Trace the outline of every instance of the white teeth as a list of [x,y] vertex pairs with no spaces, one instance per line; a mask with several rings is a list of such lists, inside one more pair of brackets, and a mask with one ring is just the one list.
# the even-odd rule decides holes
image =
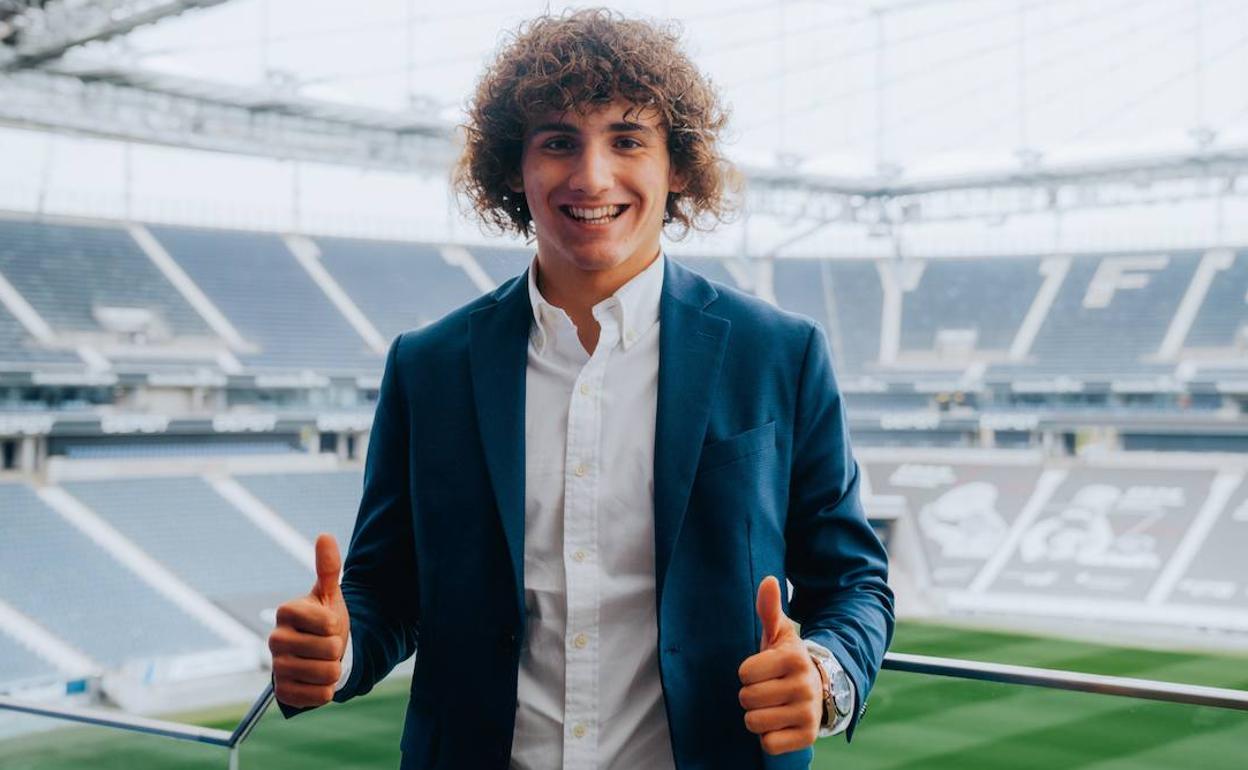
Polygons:
[[608,221],[618,215],[625,208],[621,205],[615,205],[592,208],[585,208],[568,206],[568,208],[573,217],[595,223]]

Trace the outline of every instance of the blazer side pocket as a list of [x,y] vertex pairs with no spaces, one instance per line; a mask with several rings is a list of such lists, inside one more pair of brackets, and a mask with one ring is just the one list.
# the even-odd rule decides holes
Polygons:
[[700,474],[774,447],[775,443],[775,423],[773,421],[731,437],[703,446],[696,474]]

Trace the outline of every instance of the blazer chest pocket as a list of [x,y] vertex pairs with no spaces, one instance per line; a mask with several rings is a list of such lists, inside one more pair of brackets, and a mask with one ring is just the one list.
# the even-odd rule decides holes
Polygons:
[[696,474],[701,474],[775,447],[775,425],[773,421],[731,437],[703,446]]

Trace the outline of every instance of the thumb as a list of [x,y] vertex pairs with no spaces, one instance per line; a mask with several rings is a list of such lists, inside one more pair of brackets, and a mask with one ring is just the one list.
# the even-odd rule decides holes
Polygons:
[[760,644],[760,651],[774,647],[795,634],[791,623],[782,610],[779,580],[773,576],[767,576],[760,583],[757,596],[756,610],[763,627],[763,637]]
[[341,569],[341,560],[339,550],[335,539],[330,535],[322,533],[317,538],[315,545],[315,565],[318,579],[311,593],[325,603],[329,603],[340,597],[339,576]]

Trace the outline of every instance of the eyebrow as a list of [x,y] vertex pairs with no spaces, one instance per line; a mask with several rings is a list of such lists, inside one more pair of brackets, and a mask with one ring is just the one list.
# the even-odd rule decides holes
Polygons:
[[[547,122],[535,126],[532,130],[532,134],[547,132],[554,132],[579,134],[580,130],[572,124],[563,122]],[[653,133],[654,129],[646,125],[630,121],[619,121],[609,124],[608,131],[615,133],[635,132],[646,133]]]

